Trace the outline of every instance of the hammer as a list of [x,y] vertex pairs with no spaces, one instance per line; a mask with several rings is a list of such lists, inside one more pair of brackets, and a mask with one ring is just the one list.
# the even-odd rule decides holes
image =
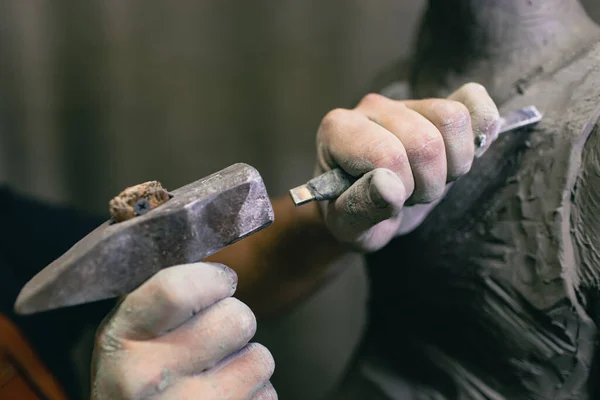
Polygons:
[[164,198],[164,202],[148,210],[148,201],[139,202],[143,207],[131,218],[116,221],[112,219],[99,226],[35,276],[23,287],[16,301],[15,309],[18,314],[29,314],[122,296],[132,291],[161,269],[166,267],[199,261],[234,243],[274,223],[274,212],[264,183],[257,170],[246,164],[238,163],[171,192]]

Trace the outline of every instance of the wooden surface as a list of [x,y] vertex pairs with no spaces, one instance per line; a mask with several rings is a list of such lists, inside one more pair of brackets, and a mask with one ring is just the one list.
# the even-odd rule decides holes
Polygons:
[[67,400],[66,396],[53,377],[35,354],[27,341],[12,323],[0,313],[0,399],[29,400]]

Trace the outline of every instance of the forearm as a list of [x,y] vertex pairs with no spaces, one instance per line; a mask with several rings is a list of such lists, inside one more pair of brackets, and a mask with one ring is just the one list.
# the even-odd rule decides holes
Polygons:
[[301,207],[295,207],[286,195],[272,200],[276,220],[272,226],[224,249],[220,252],[208,258],[208,261],[220,262],[231,267],[238,273],[239,281],[237,296],[253,308],[256,313],[261,316],[277,314],[288,309],[314,291],[327,279],[331,272],[329,266],[347,251],[332,237],[324,224],[316,203],[312,203]]

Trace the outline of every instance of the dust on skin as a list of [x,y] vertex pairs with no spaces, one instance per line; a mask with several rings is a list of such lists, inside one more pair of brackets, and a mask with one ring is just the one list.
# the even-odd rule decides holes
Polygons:
[[159,393],[164,392],[167,388],[173,384],[173,380],[172,375],[170,370],[166,368],[162,369],[161,378],[160,382],[156,385],[156,391]]
[[[168,275],[163,274],[164,279],[156,279],[146,282],[139,289],[152,295],[136,296],[137,292],[130,294],[108,315],[99,330],[97,349],[103,352],[102,362],[95,358],[93,363],[94,375],[98,377],[94,382],[114,382],[114,379],[101,379],[102,374],[118,374],[130,369],[137,370],[139,383],[128,381],[125,387],[93,388],[96,400],[130,398],[132,393],[141,393],[135,398],[146,398],[164,392],[175,384],[187,371],[188,367],[207,360],[182,360],[179,364],[162,359],[165,353],[144,351],[144,346],[155,346],[160,342],[175,349],[185,343],[190,331],[197,335],[206,335],[213,343],[200,343],[201,346],[224,349],[231,338],[231,320],[215,311],[214,307],[227,307],[237,287],[237,275],[223,264],[209,263],[218,267],[200,270],[208,275],[199,277],[194,263],[183,266],[189,275],[180,276],[177,281],[168,279]],[[217,282],[224,286],[214,285],[202,291],[208,303],[214,305],[200,310],[189,293],[198,293],[198,283],[206,280]],[[234,334],[244,335],[246,330],[256,331],[256,325],[253,319],[247,320],[244,328]],[[223,301],[216,304],[222,293],[229,291],[229,296]],[[176,285],[178,290],[174,291],[168,290],[169,285]],[[173,311],[166,313],[157,313],[156,309]],[[172,327],[165,331],[164,326]],[[164,366],[159,370],[153,367]],[[175,321],[184,321],[178,325]],[[98,397],[99,393],[107,397]]]

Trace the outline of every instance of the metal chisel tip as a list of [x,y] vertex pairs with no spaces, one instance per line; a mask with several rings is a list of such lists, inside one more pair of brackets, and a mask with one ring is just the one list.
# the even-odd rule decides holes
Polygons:
[[315,196],[306,184],[305,184],[292,189],[289,192],[293,202],[297,206],[310,202],[315,199]]

